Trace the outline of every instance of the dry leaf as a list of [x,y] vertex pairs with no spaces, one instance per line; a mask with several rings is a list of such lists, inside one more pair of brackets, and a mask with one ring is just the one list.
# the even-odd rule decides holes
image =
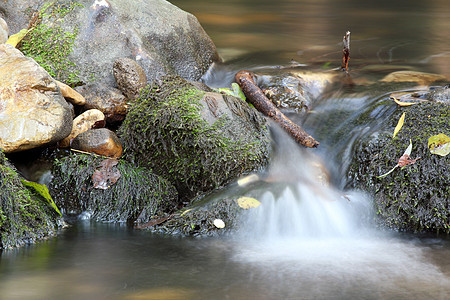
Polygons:
[[259,176],[255,174],[251,174],[251,175],[245,177],[238,180],[237,183],[240,186],[244,186],[248,184],[259,180]]
[[104,159],[97,168],[92,177],[92,180],[94,184],[94,188],[101,189],[106,189],[108,188],[117,182],[121,175],[118,169],[114,168],[118,163],[118,159]]
[[402,102],[396,99],[396,98],[392,96],[389,98],[393,99],[394,102],[398,105],[402,107],[405,107],[417,104],[418,103],[410,102]]
[[238,199],[237,198],[237,202],[240,207],[244,209],[256,208],[257,207],[262,204],[258,200],[250,197],[242,197]]
[[409,145],[406,149],[404,153],[399,159],[397,165],[394,166],[391,170],[384,174],[379,176],[377,176],[377,178],[381,178],[386,176],[393,172],[397,167],[403,167],[407,165],[414,164],[420,157],[413,159],[410,158],[410,155],[412,151],[412,142],[410,139],[410,143]]
[[215,219],[213,223],[215,227],[219,228],[220,229],[224,228],[225,226],[225,224],[223,220],[219,219]]
[[401,129],[403,126],[406,114],[405,111],[400,118],[394,130],[393,137],[394,138]]
[[29,31],[30,30],[24,29],[22,29],[17,33],[10,36],[6,43],[11,45],[14,47],[16,47],[19,42],[24,38]]
[[449,154],[450,152],[450,137],[442,133],[433,136],[428,139],[428,148],[432,154],[440,155],[441,156],[445,156]]

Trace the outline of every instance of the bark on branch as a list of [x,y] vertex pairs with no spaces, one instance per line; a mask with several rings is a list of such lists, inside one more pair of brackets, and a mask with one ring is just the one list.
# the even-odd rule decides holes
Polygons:
[[246,97],[254,106],[258,110],[275,121],[286,131],[293,137],[295,141],[307,147],[316,147],[320,144],[313,137],[308,134],[298,125],[285,116],[264,94],[254,81],[254,74],[250,71],[240,71],[235,76],[235,81],[238,83]]

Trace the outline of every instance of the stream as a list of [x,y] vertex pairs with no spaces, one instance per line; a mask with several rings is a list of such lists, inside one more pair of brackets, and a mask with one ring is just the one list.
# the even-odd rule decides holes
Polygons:
[[[395,106],[386,100],[394,90],[349,92],[340,87],[313,101],[310,114],[286,113],[322,143],[317,151],[301,149],[276,128],[272,133],[276,148],[271,164],[266,171],[269,177],[287,179],[258,185],[262,206],[252,211],[239,231],[222,237],[194,238],[161,235],[147,231],[133,230],[121,224],[105,224],[82,220],[61,232],[59,236],[34,245],[3,252],[0,257],[0,299],[336,299],[450,299],[450,239],[445,236],[400,233],[381,228],[376,224],[371,197],[360,191],[346,190],[345,174],[351,159],[352,146],[357,139],[375,129],[394,112]],[[258,1],[176,0],[170,2],[195,15],[216,44],[224,62],[214,67],[204,78],[205,83],[214,87],[228,87],[235,73],[244,68],[259,72],[283,71],[294,62],[297,70],[320,72],[340,66],[342,51],[342,35],[349,29],[352,33],[350,71],[355,81],[377,80],[392,71],[409,69],[450,75],[450,45],[448,41],[450,8],[445,0],[410,1],[304,0]],[[330,177],[328,186],[310,178],[311,168],[316,164],[323,164]],[[369,111],[365,125],[356,125],[355,120]],[[236,189],[235,184],[226,189]]]

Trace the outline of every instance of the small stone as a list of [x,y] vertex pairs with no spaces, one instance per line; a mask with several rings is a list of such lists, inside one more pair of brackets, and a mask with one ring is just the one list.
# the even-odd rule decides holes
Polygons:
[[0,16],[0,44],[1,44],[5,43],[8,39],[9,34],[9,30],[6,21],[2,18]]
[[142,67],[135,61],[131,59],[127,58],[119,58],[114,62],[113,67],[113,73],[116,81],[119,88],[127,98],[131,100],[136,99],[139,95],[140,91],[146,86],[147,82],[147,78],[145,73]]
[[81,106],[86,104],[86,101],[84,97],[69,86],[59,81],[55,80],[59,87],[64,98],[70,102],[75,105],[79,105]]
[[122,145],[119,139],[115,133],[108,129],[104,128],[94,129],[86,131],[80,134],[74,139],[73,139],[71,147],[75,149],[87,152],[91,152],[108,157],[117,158],[121,156],[123,151]]
[[96,109],[92,109],[87,111],[86,111],[77,117],[73,120],[73,125],[72,130],[68,137],[62,140],[58,143],[59,147],[69,147],[72,140],[80,134],[91,129],[95,124],[96,122],[104,120],[105,118],[104,114],[100,111]]
[[86,85],[75,88],[75,90],[82,94],[86,98],[86,103],[83,108],[83,109],[87,110],[92,109],[97,109],[103,112],[105,116],[105,120],[110,124],[122,121],[125,118],[128,108],[125,97],[120,90],[110,87],[104,84],[98,83]]

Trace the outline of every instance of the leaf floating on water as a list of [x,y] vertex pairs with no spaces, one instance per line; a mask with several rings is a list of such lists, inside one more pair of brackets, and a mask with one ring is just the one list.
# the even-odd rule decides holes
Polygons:
[[428,148],[432,154],[440,155],[441,156],[445,156],[449,154],[450,152],[450,137],[442,133],[438,133],[440,134],[432,136],[428,140]]
[[400,118],[394,130],[393,137],[394,138],[401,129],[403,126],[406,114],[405,111]]
[[215,219],[213,223],[215,227],[216,227],[220,229],[225,228],[225,224],[223,220],[219,219]]
[[394,102],[398,105],[402,107],[405,107],[417,104],[418,103],[410,102],[403,102],[396,99],[396,98],[392,96],[389,98],[393,99]]
[[28,29],[22,29],[17,33],[10,36],[6,43],[11,45],[15,48],[26,35],[29,31]]
[[261,202],[260,202],[256,199],[249,197],[242,197],[238,199],[237,198],[237,202],[240,207],[244,209],[256,208],[257,207],[261,205]]
[[94,184],[94,188],[101,189],[106,189],[113,185],[117,182],[121,175],[118,169],[114,168],[118,163],[118,159],[104,159],[97,168],[92,177],[92,180]]
[[33,188],[36,192],[44,198],[57,213],[61,216],[62,216],[61,212],[60,211],[52,198],[46,185],[37,183],[35,182],[24,180],[22,178],[22,183],[26,186]]

